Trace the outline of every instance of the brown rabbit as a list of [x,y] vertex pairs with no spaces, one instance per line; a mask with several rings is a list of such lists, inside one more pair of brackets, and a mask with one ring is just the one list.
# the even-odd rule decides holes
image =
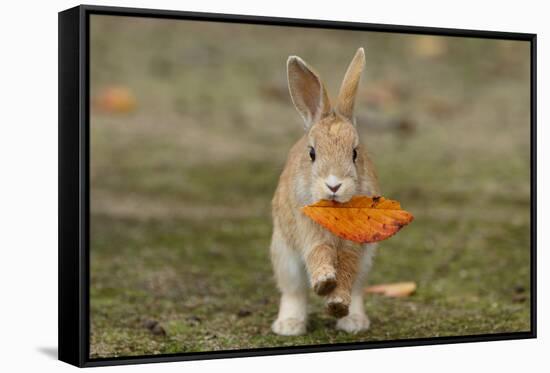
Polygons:
[[362,245],[338,238],[305,216],[300,209],[321,199],[330,199],[340,202],[345,202],[355,195],[376,195],[380,193],[374,167],[359,140],[353,113],[355,98],[365,61],[364,49],[360,48],[356,53],[345,75],[335,106],[331,106],[327,92],[318,75],[298,56],[289,57],[287,63],[288,83],[292,101],[305,122],[305,134],[291,149],[272,202],[274,226],[271,247],[271,256],[277,284],[282,294],[278,316],[272,326],[273,332],[283,335],[298,335],[306,332],[308,283],[318,295],[324,296],[328,313],[339,318],[336,325],[338,329],[353,333],[368,329],[369,321],[364,311],[362,287],[374,253],[375,244]]

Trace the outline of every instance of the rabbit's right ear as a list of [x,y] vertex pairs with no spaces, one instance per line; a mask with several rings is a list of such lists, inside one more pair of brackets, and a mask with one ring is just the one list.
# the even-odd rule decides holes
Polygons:
[[305,123],[306,131],[311,125],[331,112],[331,105],[325,87],[316,73],[298,56],[290,56],[287,61],[287,69],[289,90],[293,102],[297,110],[303,118]]

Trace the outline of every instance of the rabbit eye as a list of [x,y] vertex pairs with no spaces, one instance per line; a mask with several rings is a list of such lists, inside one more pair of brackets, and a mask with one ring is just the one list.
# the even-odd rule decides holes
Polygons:
[[312,162],[315,161],[315,149],[312,147],[310,147],[309,154],[310,157]]
[[353,162],[355,162],[357,158],[357,151],[355,148],[353,151]]

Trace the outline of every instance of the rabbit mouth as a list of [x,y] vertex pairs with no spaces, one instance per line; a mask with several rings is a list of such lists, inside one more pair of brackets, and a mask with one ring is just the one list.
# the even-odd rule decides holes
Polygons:
[[333,193],[333,194],[328,195],[326,199],[336,202],[340,203],[344,203],[350,200],[352,198]]

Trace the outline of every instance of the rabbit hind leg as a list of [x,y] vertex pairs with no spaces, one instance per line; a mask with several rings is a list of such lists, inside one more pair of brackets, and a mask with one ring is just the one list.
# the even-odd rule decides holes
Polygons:
[[289,247],[282,238],[277,228],[275,226],[271,246],[271,257],[277,285],[281,293],[281,297],[277,319],[273,322],[272,327],[273,332],[280,335],[300,335],[306,333],[307,313],[307,295],[308,291],[307,282],[307,277],[301,254],[297,251]]

